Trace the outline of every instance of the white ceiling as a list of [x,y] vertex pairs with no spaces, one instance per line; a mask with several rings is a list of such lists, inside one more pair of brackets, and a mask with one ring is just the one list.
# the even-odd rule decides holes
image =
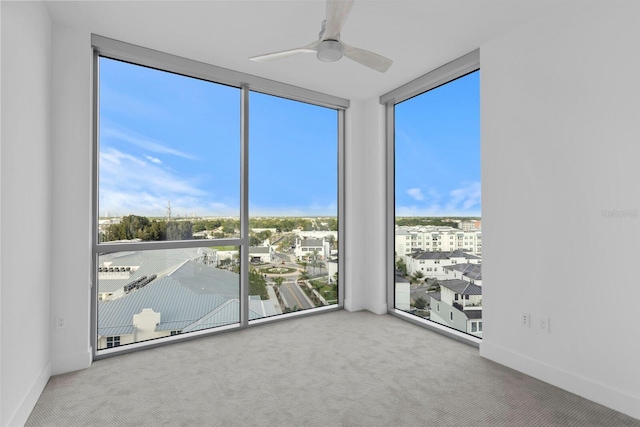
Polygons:
[[384,74],[364,67],[346,58],[334,63],[323,63],[312,54],[304,54],[269,63],[258,63],[247,60],[250,56],[302,46],[317,39],[325,12],[325,1],[236,1],[122,1],[46,2],[53,21],[61,25],[81,28],[100,35],[239,71],[350,99],[367,99],[379,96],[433,69],[477,48],[485,42],[522,25],[551,10],[558,3],[535,0],[471,0],[391,1],[357,0],[341,34],[342,40],[351,45],[376,52],[393,60],[395,64]]

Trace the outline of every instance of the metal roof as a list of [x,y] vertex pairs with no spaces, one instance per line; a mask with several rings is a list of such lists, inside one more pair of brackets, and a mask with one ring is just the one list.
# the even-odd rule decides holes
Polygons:
[[464,295],[482,295],[482,287],[470,283],[464,280],[456,279],[452,279],[450,280],[439,280],[438,283],[441,286],[449,289],[459,294]]
[[[190,332],[239,322],[239,274],[189,261],[182,260],[182,265],[167,276],[155,280],[143,287],[117,299],[98,302],[98,335],[103,336],[115,336],[135,333],[135,327],[132,323],[134,314],[139,314],[145,307],[161,314],[161,321],[156,327],[155,331],[175,331]],[[257,296],[251,296],[249,303],[249,319],[252,320],[277,314],[272,304],[266,304]]]
[[[142,288],[129,293],[119,299],[102,301],[98,302],[98,334],[102,336],[112,327],[120,325],[132,325],[133,314],[138,314],[144,309],[150,309],[161,314],[161,321],[165,322],[174,321],[190,321],[191,323],[207,314],[226,301],[224,296],[212,293],[205,293],[197,294],[170,277],[165,277],[154,281]],[[234,323],[230,318],[229,323]]]
[[464,264],[456,264],[448,266],[442,267],[448,270],[454,270],[460,272],[465,276],[471,279],[476,280],[482,280],[481,264],[476,264],[466,263]]
[[270,253],[270,248],[265,246],[260,247],[254,246],[249,248],[249,255],[251,255],[253,253]]
[[321,239],[302,239],[301,243],[301,247],[322,247],[323,243]]
[[126,285],[144,276],[151,277],[154,273],[159,276],[163,273],[167,273],[187,260],[191,260],[202,256],[204,252],[214,252],[203,248],[186,248],[184,249],[175,249],[153,250],[130,252],[123,252],[101,255],[99,259],[100,263],[109,262],[111,267],[128,266],[135,266],[139,268],[131,274],[129,278],[121,278],[117,279],[107,278],[99,278],[98,283],[98,293],[114,292],[122,288]]
[[124,325],[107,327],[103,328],[99,331],[99,336],[111,336],[128,335],[133,334],[135,330],[135,326],[132,324]]
[[468,319],[474,319],[472,320],[482,319],[482,311],[481,309],[477,309],[475,310],[464,310],[463,312]]
[[230,272],[226,270],[191,261],[187,261],[177,269],[169,274],[170,277],[197,294],[216,294],[224,296],[226,298],[237,298],[239,293],[239,274]]

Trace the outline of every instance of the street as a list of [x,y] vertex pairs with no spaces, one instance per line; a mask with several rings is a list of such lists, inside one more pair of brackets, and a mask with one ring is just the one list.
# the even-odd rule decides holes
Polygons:
[[314,308],[315,306],[309,299],[306,295],[294,281],[285,281],[280,287],[280,291],[283,295],[289,306],[292,310],[295,307],[301,308],[303,309]]

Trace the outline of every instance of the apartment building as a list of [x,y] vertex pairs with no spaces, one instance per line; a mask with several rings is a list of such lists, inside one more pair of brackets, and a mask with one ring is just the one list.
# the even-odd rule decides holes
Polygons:
[[447,252],[459,250],[468,252],[474,254],[482,254],[482,232],[478,229],[461,230],[453,227],[441,226],[412,227],[410,226],[397,226],[395,233],[395,251],[398,256],[410,254],[413,251],[419,250],[429,252]]
[[480,264],[481,257],[460,251],[442,252],[427,252],[417,251],[404,257],[407,268],[407,275],[413,275],[417,272],[422,273],[423,277],[442,279],[447,279],[449,276],[445,268],[450,266],[472,264]]

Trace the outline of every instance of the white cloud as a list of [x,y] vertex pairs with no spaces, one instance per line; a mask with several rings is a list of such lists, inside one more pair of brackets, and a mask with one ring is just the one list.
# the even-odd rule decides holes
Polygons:
[[191,160],[198,160],[195,156],[167,146],[162,143],[137,134],[129,130],[120,130],[107,125],[102,125],[100,132],[101,138],[113,138],[121,140],[144,149],[151,152],[172,155]]
[[213,214],[220,215],[237,215],[239,211],[238,201],[216,199],[213,193],[202,188],[203,177],[186,177],[176,174],[153,161],[153,157],[147,161],[115,149],[105,149],[100,154],[100,204],[99,209],[101,213],[108,212],[122,215],[133,214],[152,216],[165,216],[167,204],[171,200],[172,210],[177,215],[188,215],[192,213],[199,215]]
[[424,200],[424,196],[420,188],[412,188],[407,190],[406,189],[406,193],[414,199],[418,201],[420,201]]
[[162,164],[162,161],[160,159],[150,156],[145,156],[146,159],[153,163],[158,164]]
[[470,210],[475,207],[479,211],[481,200],[481,187],[480,182],[471,182],[462,187],[449,191],[450,198],[446,206],[446,210],[449,211],[465,212]]
[[469,183],[464,183],[460,187],[450,191],[447,197],[442,197],[436,188],[429,188],[424,194],[419,188],[415,188],[405,191],[419,203],[396,206],[395,212],[397,216],[480,216],[481,202],[481,189],[480,182],[473,182]]

